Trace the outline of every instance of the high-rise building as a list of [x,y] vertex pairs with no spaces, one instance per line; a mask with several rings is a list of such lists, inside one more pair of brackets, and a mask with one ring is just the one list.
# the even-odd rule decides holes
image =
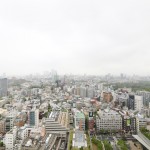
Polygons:
[[30,110],[28,113],[28,124],[31,126],[38,126],[39,122],[39,110],[37,109],[32,109],[34,110]]
[[13,127],[14,121],[14,117],[12,116],[7,116],[6,118],[5,129],[6,131],[10,131]]
[[148,106],[150,102],[150,92],[146,91],[139,91],[138,90],[137,95],[143,96],[143,104],[144,106]]
[[134,108],[134,110],[136,110],[140,111],[143,107],[143,97],[141,96],[135,95]]
[[0,81],[0,97],[7,96],[7,92],[8,84],[7,78],[1,78]]
[[88,87],[87,90],[87,97],[89,98],[93,98],[94,96],[94,88],[92,87]]
[[127,101],[127,105],[128,109],[134,110],[134,105],[135,95],[131,94],[130,93],[128,100]]
[[86,87],[80,87],[80,95],[82,98],[86,97],[87,93],[86,95],[87,91]]
[[143,107],[143,97],[141,96],[131,94],[133,95],[131,95],[130,93],[129,98],[127,101],[127,105],[128,109],[135,110],[136,110],[140,111]]

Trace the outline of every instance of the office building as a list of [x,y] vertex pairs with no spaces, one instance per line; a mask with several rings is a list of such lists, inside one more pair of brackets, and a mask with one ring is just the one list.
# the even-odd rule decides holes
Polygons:
[[28,123],[30,126],[34,126],[38,127],[39,123],[39,110],[37,109],[33,109],[32,111],[31,109],[28,113]]
[[111,130],[113,131],[115,131],[113,130],[118,131],[122,129],[122,118],[120,114],[118,112],[111,110],[105,109],[107,110],[101,111],[99,111],[97,116],[96,118],[96,122],[97,130],[107,130],[111,131]]
[[135,106],[134,107],[135,102],[134,104],[135,96],[136,95],[130,94],[129,93],[129,97],[127,101],[127,106],[129,110],[132,109],[130,110],[134,110]]

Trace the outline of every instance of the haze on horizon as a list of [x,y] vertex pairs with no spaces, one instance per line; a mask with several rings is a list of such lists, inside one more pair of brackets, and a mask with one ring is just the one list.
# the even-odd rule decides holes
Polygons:
[[142,0],[128,0],[124,1],[116,0],[97,1],[85,0],[58,0],[52,1],[46,0],[42,1],[36,0],[9,0],[0,2],[0,74],[5,72],[7,74],[24,74],[47,71],[51,71],[51,69],[55,69],[61,74],[69,73],[78,74],[92,74],[99,75],[108,73],[115,74],[125,73],[128,74],[150,75],[150,26],[150,1],[148,0],[140,1]]

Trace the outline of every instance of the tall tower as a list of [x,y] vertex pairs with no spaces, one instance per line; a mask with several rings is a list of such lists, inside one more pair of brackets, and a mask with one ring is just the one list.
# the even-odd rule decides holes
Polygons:
[[1,97],[6,96],[7,96],[8,83],[7,78],[1,78],[0,81],[0,95]]

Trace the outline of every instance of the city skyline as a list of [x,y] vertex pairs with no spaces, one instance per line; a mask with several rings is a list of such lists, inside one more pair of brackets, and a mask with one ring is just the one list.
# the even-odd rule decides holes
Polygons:
[[131,75],[136,74],[145,76],[150,75],[149,65],[150,47],[149,43],[150,37],[150,22],[149,18],[150,14],[150,8],[149,10],[150,3],[148,0],[142,1],[138,0],[128,1],[111,0],[105,1],[71,1],[67,0],[63,1],[49,1],[47,0],[43,2],[33,0],[27,1],[9,1],[0,1],[0,40],[1,42],[0,47],[1,51],[0,58],[0,63],[1,73],[5,73],[8,75],[15,75],[32,74],[36,72],[40,73],[47,70],[50,71],[54,68],[60,74],[86,74],[93,75],[118,74],[123,73]]

